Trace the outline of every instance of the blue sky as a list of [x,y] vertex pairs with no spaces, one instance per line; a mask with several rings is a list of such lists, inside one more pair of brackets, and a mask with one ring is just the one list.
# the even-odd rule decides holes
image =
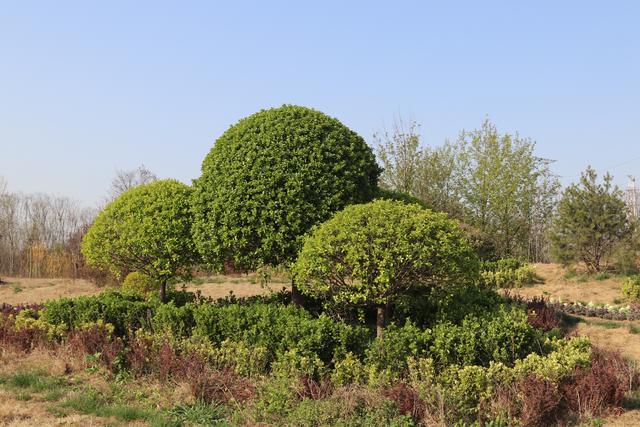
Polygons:
[[601,172],[609,168],[623,186],[628,173],[640,174],[640,3],[631,1],[431,2],[350,1],[294,2],[133,2],[3,1],[0,10],[0,171],[13,191],[53,193],[68,196],[90,205],[102,200],[116,169],[133,169],[142,162],[161,177],[172,177],[188,182],[199,175],[201,161],[219,135],[239,119],[263,108],[289,103],[311,106],[338,118],[371,142],[371,135],[401,115],[421,122],[424,144],[439,145],[447,138],[455,139],[460,130],[477,128],[488,115],[503,132],[516,132],[536,140],[538,155],[556,160],[554,168],[565,184],[575,180],[589,163]]

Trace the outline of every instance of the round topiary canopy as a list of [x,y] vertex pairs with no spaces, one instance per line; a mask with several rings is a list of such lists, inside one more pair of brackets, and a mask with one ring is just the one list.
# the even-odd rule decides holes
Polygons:
[[231,261],[237,269],[254,269],[263,264],[276,265],[293,262],[301,245],[303,237],[313,226],[326,220],[335,212],[350,204],[366,202],[376,196],[377,180],[381,171],[370,148],[361,137],[337,120],[313,109],[297,106],[286,105],[281,107],[261,111],[241,120],[226,131],[217,141],[202,163],[202,176],[194,181],[194,239],[198,249],[209,264],[220,267],[224,261]]

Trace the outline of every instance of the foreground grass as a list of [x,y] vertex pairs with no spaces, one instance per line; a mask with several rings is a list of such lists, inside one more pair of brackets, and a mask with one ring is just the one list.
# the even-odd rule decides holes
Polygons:
[[[105,373],[97,372],[89,368],[75,375],[52,375],[44,370],[30,367],[22,367],[12,372],[6,372],[0,375],[0,389],[17,401],[39,406],[51,417],[50,424],[58,424],[55,420],[67,419],[77,414],[87,415],[104,420],[107,425],[124,425],[135,422],[157,427],[191,425],[220,425],[225,415],[225,406],[213,404],[176,402],[158,410],[163,402],[157,401],[158,394],[149,393],[147,385],[127,381],[121,382],[109,380],[104,387]],[[4,425],[6,420],[0,419],[0,424]]]

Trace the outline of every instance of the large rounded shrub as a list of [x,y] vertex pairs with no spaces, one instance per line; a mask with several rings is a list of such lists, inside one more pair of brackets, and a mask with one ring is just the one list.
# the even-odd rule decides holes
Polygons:
[[128,190],[106,206],[98,215],[82,241],[82,252],[90,265],[110,270],[118,276],[127,271],[138,271],[147,275],[160,284],[160,296],[164,301],[167,281],[177,275],[180,270],[190,266],[197,259],[191,236],[192,216],[190,210],[191,188],[175,180],[161,180]]
[[300,291],[314,297],[355,305],[378,306],[378,335],[383,331],[385,307],[399,296],[419,288],[450,287],[467,284],[477,280],[479,264],[476,255],[458,224],[443,213],[437,213],[414,204],[406,204],[399,201],[377,200],[367,204],[353,205],[336,214],[333,218],[316,228],[306,240],[294,268],[294,274]]
[[286,264],[294,260],[301,246],[303,236],[312,226],[328,219],[332,214],[350,204],[369,201],[375,196],[379,169],[372,151],[362,138],[335,119],[315,110],[298,106],[285,106],[261,111],[241,120],[223,134],[203,161],[201,177],[194,181],[195,194],[194,209],[195,218],[194,239],[199,252],[209,264],[219,267],[226,261],[232,262],[237,269],[252,270],[264,264],[276,265]]

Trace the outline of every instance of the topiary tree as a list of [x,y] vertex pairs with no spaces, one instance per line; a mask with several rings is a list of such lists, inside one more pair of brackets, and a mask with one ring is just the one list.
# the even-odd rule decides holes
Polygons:
[[192,218],[190,208],[191,188],[175,180],[162,180],[132,188],[123,193],[100,212],[82,241],[82,252],[89,264],[93,266],[110,270],[118,277],[124,272],[137,271],[144,273],[160,285],[160,297],[163,302],[166,298],[166,282],[177,275],[180,270],[190,266],[196,259],[196,252],[191,238]]
[[203,161],[201,177],[194,181],[194,238],[197,248],[207,263],[222,270],[224,261],[230,261],[238,270],[253,270],[263,265],[287,265],[294,261],[301,246],[303,237],[313,225],[323,222],[336,212],[350,204],[369,201],[376,195],[378,178],[380,171],[372,151],[362,138],[335,119],[315,110],[298,106],[285,105],[279,108],[263,110],[240,121],[223,134]]
[[451,287],[477,280],[479,265],[476,255],[456,221],[449,219],[447,215],[422,208],[416,204],[406,204],[399,201],[377,200],[367,204],[349,206],[328,221],[314,229],[313,233],[307,237],[293,270],[298,285],[302,293],[334,302],[377,307],[377,335],[381,338],[385,320],[387,306],[399,296],[420,288]]

